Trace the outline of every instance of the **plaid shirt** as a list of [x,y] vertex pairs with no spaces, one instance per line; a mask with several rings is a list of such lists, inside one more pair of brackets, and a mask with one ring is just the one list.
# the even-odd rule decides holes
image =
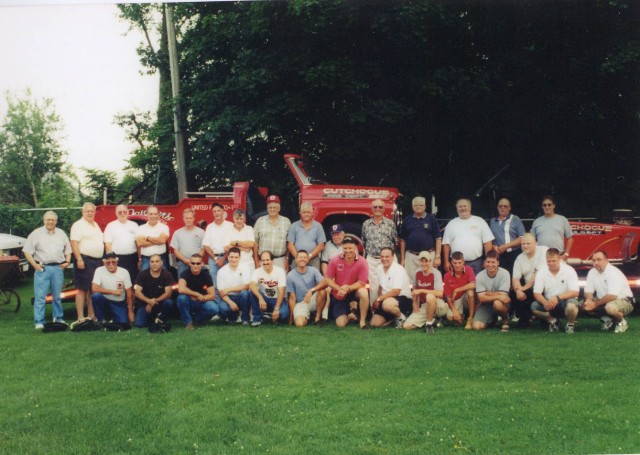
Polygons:
[[362,236],[367,255],[380,256],[380,252],[383,247],[392,247],[395,251],[395,247],[397,242],[397,230],[395,224],[387,218],[383,217],[381,222],[377,226],[374,222],[373,217],[365,221],[362,226]]
[[255,239],[258,245],[258,251],[260,255],[264,251],[270,251],[276,257],[280,257],[285,255],[287,251],[287,237],[291,224],[289,219],[279,215],[277,223],[275,225],[270,222],[268,215],[265,215],[257,220],[254,226],[254,231]]

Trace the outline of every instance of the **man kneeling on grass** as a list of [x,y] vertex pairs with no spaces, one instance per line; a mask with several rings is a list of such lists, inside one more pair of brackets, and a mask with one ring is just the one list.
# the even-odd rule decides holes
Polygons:
[[167,321],[172,309],[173,303],[172,296],[174,280],[172,276],[168,271],[163,269],[163,262],[160,254],[155,254],[149,257],[150,268],[142,271],[137,276],[134,287],[136,302],[135,321],[134,325],[137,327],[147,327],[150,321],[153,323],[161,323]]
[[534,286],[534,296],[536,300],[531,307],[533,313],[549,323],[548,332],[555,332],[559,331],[558,318],[565,316],[567,319],[565,330],[567,334],[574,334],[574,324],[578,314],[580,304],[577,299],[579,292],[579,283],[576,271],[562,260],[559,250],[551,247],[546,254],[547,266],[541,269],[536,275]]
[[413,313],[408,317],[403,326],[404,329],[411,330],[424,326],[426,334],[433,334],[436,323],[436,317],[441,318],[446,316],[451,321],[453,315],[452,311],[443,299],[443,283],[442,276],[439,270],[433,267],[435,252],[421,251],[418,256],[421,268],[416,274],[415,281],[415,286],[412,291],[412,297]]
[[323,323],[322,315],[326,300],[326,292],[318,292],[324,289],[323,278],[319,271],[314,267],[308,267],[308,253],[304,250],[298,250],[295,259],[296,267],[291,270],[287,275],[286,282],[286,291],[288,295],[289,308],[293,308],[293,316],[294,324],[298,327],[306,326],[313,312],[315,315],[315,323],[319,325]]
[[583,309],[587,314],[601,316],[603,331],[608,331],[616,322],[615,333],[622,333],[627,331],[628,326],[625,316],[633,311],[633,295],[626,277],[619,269],[609,263],[607,253],[599,249],[592,256],[594,268],[590,270],[587,276],[587,283],[585,289],[585,298]]
[[226,318],[228,322],[236,322],[239,314],[242,325],[248,325],[250,318],[249,285],[251,274],[250,268],[245,264],[241,263],[241,250],[236,247],[231,247],[228,253],[228,263],[219,270],[217,277],[220,312],[220,317]]
[[451,317],[447,318],[460,326],[463,322],[464,307],[467,307],[469,315],[465,327],[468,330],[472,329],[472,322],[475,312],[475,290],[476,280],[475,275],[471,267],[466,265],[463,254],[457,250],[451,256],[451,270],[444,275],[444,291],[445,299],[451,311]]
[[92,281],[92,298],[95,314],[99,322],[106,322],[105,308],[108,304],[110,310],[113,315],[113,321],[117,323],[124,324],[134,321],[132,284],[127,270],[123,268],[118,267],[118,259],[116,253],[110,252],[103,255],[103,262],[104,266],[97,268]]
[[186,330],[194,330],[193,320],[200,322],[210,319],[218,314],[219,309],[215,301],[215,291],[212,278],[210,274],[202,271],[203,259],[200,254],[193,254],[190,259],[190,268],[184,271],[179,279],[178,286],[179,295],[176,303]]
[[[369,329],[366,318],[369,307],[369,295],[366,286],[368,279],[368,265],[366,260],[357,254],[356,241],[351,237],[346,237],[343,241],[343,254],[336,256],[329,262],[325,275],[326,282],[331,289],[330,303],[332,315],[335,319],[337,327],[346,327],[350,321],[349,314],[357,312],[359,307],[359,321],[361,329]],[[356,306],[351,307],[352,303]]]
[[380,251],[380,265],[378,265],[376,272],[379,288],[377,293],[378,297],[372,302],[372,310],[374,314],[371,319],[371,327],[381,327],[389,325],[395,320],[395,327],[400,329],[406,320],[406,315],[410,314],[412,309],[411,286],[408,275],[404,268],[398,263],[394,261],[394,252],[392,248],[388,247],[383,247]]
[[286,286],[286,275],[284,269],[278,266],[273,265],[273,254],[269,251],[263,251],[260,255],[260,259],[262,266],[254,271],[249,284],[251,307],[253,315],[252,327],[260,327],[263,317],[263,312],[270,311],[272,320],[275,324],[279,321],[285,323],[289,322],[290,309],[284,299]]
[[480,272],[476,278],[476,290],[478,302],[472,325],[473,329],[478,330],[483,330],[489,325],[493,323],[498,315],[502,317],[502,325],[501,332],[509,332],[509,308],[510,300],[509,296],[510,284],[510,276],[508,271],[499,266],[499,254],[492,250],[486,253],[484,264],[484,270]]

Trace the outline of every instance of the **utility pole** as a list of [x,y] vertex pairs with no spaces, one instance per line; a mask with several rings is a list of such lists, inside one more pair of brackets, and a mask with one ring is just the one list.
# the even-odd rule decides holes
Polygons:
[[164,8],[166,20],[171,80],[172,94],[174,105],[174,130],[176,153],[176,167],[178,190],[178,196],[180,200],[185,197],[187,190],[186,168],[184,139],[184,135],[181,123],[181,109],[179,83],[179,72],[175,28],[173,20],[173,8],[171,4],[164,4]]

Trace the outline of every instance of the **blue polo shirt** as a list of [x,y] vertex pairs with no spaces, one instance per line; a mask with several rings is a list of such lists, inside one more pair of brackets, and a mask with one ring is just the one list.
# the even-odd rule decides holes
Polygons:
[[[497,217],[490,220],[490,228],[495,238],[494,241],[495,245],[499,246],[507,243],[505,239],[505,230],[508,223],[508,229],[510,237],[510,242],[524,235],[526,231],[520,218],[516,215],[510,214],[509,217],[502,221],[500,221]],[[512,249],[515,250],[520,250],[520,247]]]
[[405,241],[405,251],[412,251],[417,252],[434,249],[436,240],[442,237],[438,222],[432,214],[426,213],[421,219],[412,214],[405,217],[400,232],[399,237]]

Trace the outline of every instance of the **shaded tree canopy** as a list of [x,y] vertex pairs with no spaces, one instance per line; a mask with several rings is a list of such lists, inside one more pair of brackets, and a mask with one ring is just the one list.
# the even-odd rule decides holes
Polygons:
[[[380,184],[399,187],[407,196],[437,194],[443,216],[454,214],[454,198],[473,193],[506,164],[510,166],[495,182],[496,196],[509,195],[519,215],[532,216],[539,212],[539,196],[550,191],[559,197],[559,211],[567,215],[605,215],[615,206],[640,207],[639,146],[640,92],[637,75],[640,68],[640,4],[619,1],[539,2],[293,0],[286,2],[214,2],[175,5],[178,32],[183,110],[185,114],[190,190],[215,188],[241,179],[276,188],[288,177],[280,156],[288,151],[304,155],[326,180],[338,183]],[[166,69],[166,54],[146,48],[141,61],[151,68]],[[171,134],[170,117],[159,118],[156,129]],[[487,205],[490,191],[484,192],[481,205]]]

